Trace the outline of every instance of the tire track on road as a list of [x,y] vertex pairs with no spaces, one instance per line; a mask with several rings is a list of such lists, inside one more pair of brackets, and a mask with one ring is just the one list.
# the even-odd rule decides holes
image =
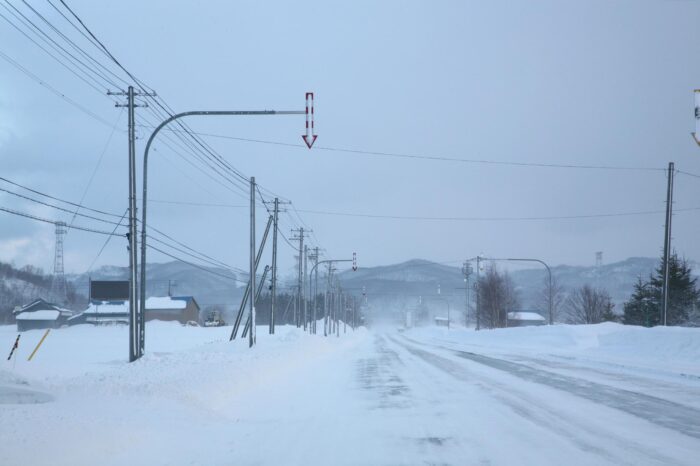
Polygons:
[[[534,368],[527,365],[470,352],[440,347],[464,359],[499,370],[529,381],[549,386],[612,408],[618,409],[656,424],[695,438],[700,439],[700,410],[684,405],[660,398],[629,390],[617,388],[595,382]],[[426,346],[419,342],[406,338],[413,343]]]
[[[426,363],[443,371],[460,381],[480,385],[490,395],[509,407],[520,416],[569,440],[581,450],[598,456],[603,460],[612,464],[639,464],[639,459],[630,455],[642,455],[647,465],[650,461],[656,464],[678,464],[679,460],[662,455],[643,444],[632,439],[622,437],[610,431],[602,432],[589,425],[572,420],[562,412],[554,410],[551,406],[527,394],[514,390],[513,386],[484,377],[480,374],[470,373],[468,369],[457,362],[429,351],[424,350],[389,336],[391,341],[403,348]],[[500,367],[493,367],[478,360],[472,360],[472,362],[502,371]],[[610,448],[601,448],[601,444],[612,443],[616,446],[614,450]],[[404,337],[402,339],[414,341]],[[508,373],[517,377],[517,374]]]

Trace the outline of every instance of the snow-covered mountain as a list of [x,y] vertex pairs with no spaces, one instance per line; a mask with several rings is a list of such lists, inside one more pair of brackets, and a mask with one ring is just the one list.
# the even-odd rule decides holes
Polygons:
[[[449,296],[454,298],[454,303],[463,305],[464,287],[464,278],[461,272],[461,264],[448,265],[417,259],[398,264],[360,269],[356,272],[348,271],[342,272],[339,276],[344,287],[354,292],[365,290],[368,295],[384,300],[401,296],[402,298],[430,300],[438,296],[438,284],[441,297]],[[607,290],[618,308],[628,299],[638,278],[646,279],[658,264],[658,258],[636,257],[598,267],[592,266],[576,266],[560,265],[552,267],[552,274],[566,290],[572,290],[587,284]],[[545,268],[529,268],[510,271],[518,291],[522,308],[537,308],[538,296],[544,288],[547,275]],[[506,270],[506,263],[497,263],[500,270]],[[696,271],[697,266],[691,263]]]

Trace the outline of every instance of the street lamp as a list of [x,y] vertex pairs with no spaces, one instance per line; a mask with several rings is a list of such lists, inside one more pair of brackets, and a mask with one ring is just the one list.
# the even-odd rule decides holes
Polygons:
[[[352,270],[355,271],[357,270],[357,262],[356,255],[357,254],[353,253],[353,259],[331,259],[317,262],[312,268],[309,274],[310,277],[320,264],[326,263],[331,264],[341,262],[352,262],[353,264]],[[324,303],[324,336],[327,336],[327,319],[328,315],[327,308],[327,303]],[[314,304],[314,317],[316,314],[317,304],[315,299]]]
[[[549,324],[553,326],[553,308],[552,285],[552,275],[551,270],[547,263],[539,259],[523,258],[483,258],[482,256],[481,260],[500,261],[508,261],[531,262],[536,262],[542,264],[546,269],[548,273],[548,280],[549,284],[548,288],[549,294],[548,304],[549,310]],[[507,314],[506,316],[506,324],[507,322]]]
[[[273,110],[251,111],[189,111],[172,115],[160,123],[153,131],[148,139],[144,153],[142,193],[141,250],[140,285],[139,314],[138,322],[139,328],[139,341],[137,359],[143,355],[145,344],[145,313],[146,279],[147,199],[148,163],[148,157],[151,145],[156,136],[162,129],[175,120],[190,116],[232,116],[277,115],[294,115],[307,114],[307,134],[304,139],[310,149],[315,137],[309,140],[309,119],[313,117],[313,108],[309,111],[309,101],[313,105],[313,94],[307,93],[306,98],[307,102],[306,110],[292,111],[277,111]],[[253,284],[255,271],[254,266],[254,225],[251,224],[251,280]],[[251,217],[253,214],[254,178],[251,178]],[[254,317],[253,300],[251,300],[251,318]],[[311,131],[313,131],[313,123],[311,123]],[[250,325],[256,325],[253,320]],[[253,339],[254,332],[250,332]],[[134,326],[134,321],[129,324]]]

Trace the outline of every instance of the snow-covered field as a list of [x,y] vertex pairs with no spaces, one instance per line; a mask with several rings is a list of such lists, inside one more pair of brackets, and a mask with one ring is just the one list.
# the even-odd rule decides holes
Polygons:
[[[700,455],[700,329],[666,328],[646,329],[616,325],[538,327],[476,332],[466,329],[420,328],[399,332],[393,329],[362,329],[335,337],[310,336],[292,327],[279,328],[274,337],[260,326],[256,349],[249,350],[245,341],[228,342],[229,328],[193,328],[172,323],[148,322],[146,356],[136,363],[127,364],[127,327],[77,326],[52,331],[32,361],[26,360],[44,331],[23,332],[17,357],[0,365],[0,464],[9,465],[294,464],[392,465],[435,464],[696,464]],[[0,346],[8,353],[17,334],[14,326],[0,327]]]

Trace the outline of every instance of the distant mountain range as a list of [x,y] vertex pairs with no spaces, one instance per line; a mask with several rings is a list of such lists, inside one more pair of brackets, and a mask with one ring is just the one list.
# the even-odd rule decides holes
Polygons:
[[[453,307],[464,306],[464,279],[460,267],[416,259],[398,264],[361,268],[354,272],[344,271],[338,275],[343,287],[353,294],[361,295],[363,290],[374,303],[401,307],[414,304],[418,299],[437,302],[448,299]],[[180,262],[149,264],[147,269],[148,279],[147,296],[167,295],[169,284],[172,295],[193,295],[202,307],[217,305],[229,310],[236,309],[240,301],[246,276],[236,277],[241,281],[237,282],[216,274],[231,275],[227,270],[207,267],[213,274]],[[621,309],[622,303],[628,299],[639,276],[647,278],[658,264],[658,258],[630,258],[623,261],[595,267],[561,265],[552,267],[553,274],[564,288],[571,290],[586,284],[606,289],[610,294],[617,309]],[[537,308],[538,294],[542,292],[546,275],[545,268],[519,269],[510,273],[516,285],[522,308]],[[68,276],[69,280],[74,283],[78,292],[87,294],[88,280],[127,279],[128,271],[126,267],[104,266],[87,274]],[[281,281],[293,281],[293,277],[281,277]],[[498,267],[503,270],[507,264],[498,263]]]
[[[404,305],[418,300],[439,302],[447,298],[455,305],[464,306],[465,286],[461,268],[417,259],[398,264],[366,268],[354,272],[346,271],[339,274],[342,286],[356,293],[366,292],[367,296],[378,300],[386,305]],[[552,267],[552,274],[567,291],[575,289],[587,284],[607,290],[619,311],[623,303],[630,298],[635,283],[640,276],[644,279],[648,278],[658,264],[658,258],[649,258],[635,257],[619,262],[597,266],[575,266],[561,265]],[[544,289],[547,274],[544,267],[515,270],[510,273],[517,290],[522,308],[535,310],[540,301],[539,296]],[[507,264],[499,262],[496,266],[503,271]],[[691,263],[694,269],[698,270],[697,264]],[[475,276],[471,276],[472,284]]]
[[[230,308],[239,302],[243,291],[241,283],[226,277],[233,274],[229,271],[221,268],[209,267],[202,267],[210,272],[181,262],[173,262],[149,264],[146,269],[147,279],[147,296],[167,296],[169,291],[174,295],[194,296],[202,308],[212,305]],[[128,267],[104,266],[92,271],[88,274],[71,275],[66,278],[73,283],[79,292],[87,295],[90,277],[93,280],[128,280]],[[247,279],[246,275],[240,279]]]

